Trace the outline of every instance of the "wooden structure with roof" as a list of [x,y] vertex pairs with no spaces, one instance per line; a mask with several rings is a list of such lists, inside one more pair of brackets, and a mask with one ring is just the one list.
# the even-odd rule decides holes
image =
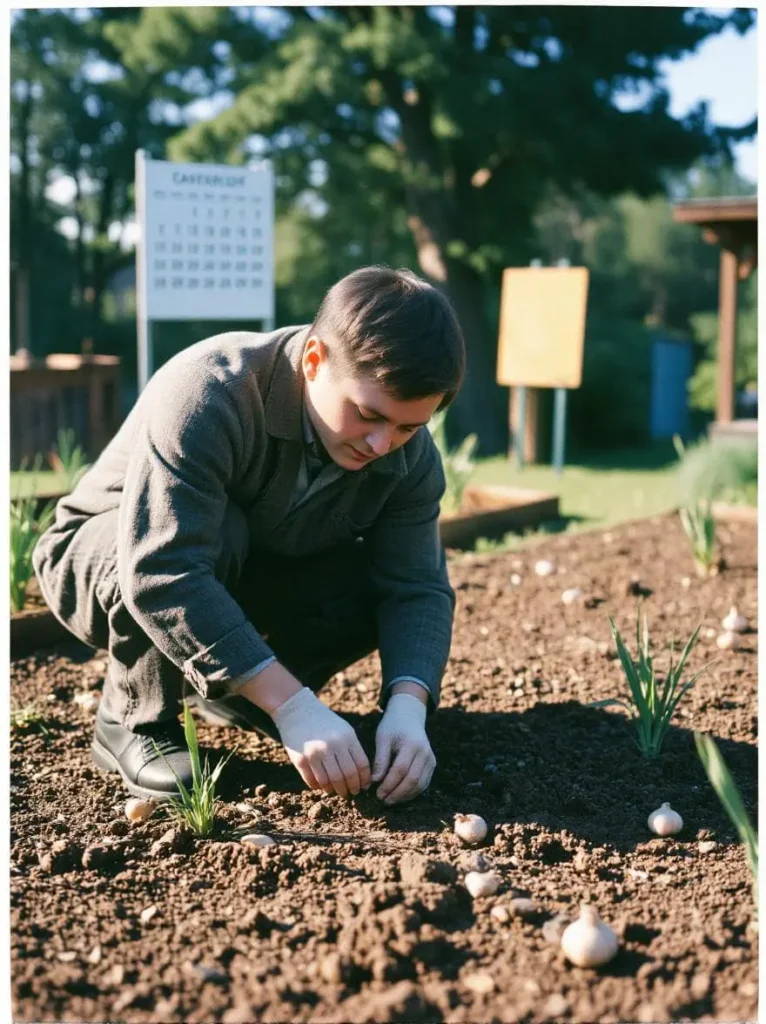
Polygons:
[[704,240],[720,246],[718,380],[716,421],[713,432],[720,434],[737,434],[755,432],[756,420],[735,420],[735,367],[737,300],[738,281],[747,278],[757,265],[757,196],[696,199],[674,204],[673,214],[676,221],[701,225]]

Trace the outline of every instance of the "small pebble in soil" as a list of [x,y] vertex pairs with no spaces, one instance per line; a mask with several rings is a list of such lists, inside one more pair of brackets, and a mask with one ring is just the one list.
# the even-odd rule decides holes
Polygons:
[[159,908],[155,905],[151,905],[143,910],[142,910],[139,916],[142,923],[148,923],[158,912]]
[[474,993],[479,995],[488,994],[494,991],[495,985],[494,979],[489,973],[482,971],[477,972],[465,975],[462,979],[464,986]]
[[89,963],[95,966],[99,964],[102,958],[102,949],[100,944],[96,944],[86,958]]
[[563,914],[556,914],[554,917],[544,922],[541,929],[542,935],[545,941],[550,944],[555,946],[559,946],[563,933],[567,926],[571,923],[569,918]]
[[717,847],[717,842],[710,840],[705,840],[698,842],[698,850],[701,854],[705,855],[710,853],[714,851]]
[[99,706],[99,694],[92,691],[85,691],[81,692],[77,692],[74,697],[74,703],[82,707],[87,711],[93,711]]
[[536,917],[539,911],[537,904],[531,898],[517,897],[510,900],[508,907],[511,914],[515,917],[526,919]]
[[539,560],[535,563],[534,572],[540,577],[546,577],[551,575],[556,572],[556,567],[551,561],[543,559],[544,560]]
[[517,573],[512,573],[510,577],[510,582],[512,586],[516,587],[520,585],[522,581],[521,576]]
[[495,872],[478,872],[472,871],[465,876],[464,883],[471,896],[475,898],[492,895],[497,891],[501,883],[500,877]]
[[319,962],[318,971],[321,978],[329,984],[342,984],[348,976],[350,965],[347,960],[337,953],[333,952],[321,958]]
[[576,587],[574,588],[570,588],[563,591],[561,597],[561,601],[566,605],[572,605],[582,597],[582,590]]
[[492,917],[501,923],[507,923],[511,916],[507,906],[503,904],[495,904],[490,911],[490,916]]
[[153,843],[150,849],[150,856],[157,857],[170,853],[177,840],[177,833],[176,829],[172,828],[166,831],[162,836]]
[[308,818],[313,821],[318,821],[327,820],[330,816],[330,811],[326,804],[318,802],[313,804],[307,813]]
[[540,1011],[540,1016],[542,1020],[549,1021],[558,1021],[562,1020],[569,1010],[570,1005],[568,1000],[560,993],[554,993],[547,998]]

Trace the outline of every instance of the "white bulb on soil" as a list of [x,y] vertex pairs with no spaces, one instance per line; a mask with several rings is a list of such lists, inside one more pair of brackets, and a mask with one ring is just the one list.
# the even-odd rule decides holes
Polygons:
[[561,937],[561,947],[565,955],[576,967],[595,967],[606,963],[612,959],[616,953],[619,945],[617,937],[613,930],[602,921],[596,909],[588,904],[582,904],[579,918],[565,929]]
[[493,895],[497,890],[502,882],[500,878],[495,872],[474,872],[467,873],[464,881],[466,887],[470,894],[474,898]]
[[263,834],[252,833],[246,835],[241,838],[241,843],[261,848],[276,844],[275,840],[270,836]]
[[125,806],[125,815],[130,821],[137,822],[148,820],[152,815],[156,809],[156,805],[155,801],[138,798],[133,798],[128,800]]
[[472,814],[455,814],[454,832],[460,839],[469,844],[474,844],[479,843],[487,836],[487,825],[483,818],[478,815]]
[[739,648],[741,644],[741,641],[739,633],[731,631],[726,631],[718,636],[716,642],[719,649],[726,650],[735,650]]
[[649,815],[647,823],[650,830],[660,836],[667,836],[677,834],[683,827],[683,820],[680,814],[673,810],[668,802],[664,802],[660,807]]
[[556,570],[554,564],[548,560],[538,560],[535,565],[535,573],[541,577],[551,576]]
[[739,614],[737,607],[733,605],[727,615],[722,621],[722,626],[725,631],[733,633],[740,633],[744,631],[748,628],[748,619]]

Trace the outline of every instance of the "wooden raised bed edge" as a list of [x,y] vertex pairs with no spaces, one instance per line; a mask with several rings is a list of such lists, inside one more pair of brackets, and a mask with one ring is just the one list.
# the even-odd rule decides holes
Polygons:
[[757,524],[757,518],[758,510],[756,506],[730,504],[722,502],[713,502],[711,509],[714,519],[721,522],[740,522]]
[[34,608],[12,614],[10,621],[10,649],[11,659],[27,658],[37,650],[53,646],[72,635],[48,608]]
[[439,517],[440,536],[446,548],[472,548],[478,538],[501,539],[507,532],[523,530],[559,518],[559,497],[551,493],[503,486],[477,485],[464,488],[460,514]]

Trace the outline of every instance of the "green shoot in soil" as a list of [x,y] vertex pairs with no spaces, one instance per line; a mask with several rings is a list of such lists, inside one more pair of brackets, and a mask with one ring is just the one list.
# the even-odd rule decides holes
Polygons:
[[709,575],[715,564],[716,524],[711,509],[711,502],[707,499],[699,499],[693,506],[680,508],[679,514],[683,528],[689,540],[695,565],[698,575],[705,577]]
[[747,861],[753,878],[753,890],[756,909],[758,906],[758,837],[748,817],[741,796],[715,741],[708,735],[694,732],[696,748],[708,778],[744,844]]
[[[38,515],[37,508],[38,500],[35,495],[36,489],[33,478],[32,493],[24,498],[19,494],[11,501],[10,512],[10,591],[12,611],[19,612],[24,608],[28,585],[33,573],[32,555],[38,538],[51,525],[55,512],[55,505],[51,502],[45,505]],[[38,456],[33,465],[33,474],[39,472],[42,457]]]
[[15,704],[11,706],[10,717],[11,732],[24,731],[37,727],[48,736],[48,731],[45,727],[44,722],[46,718],[45,710],[38,702],[34,701],[24,705]]
[[459,511],[465,486],[475,467],[474,451],[478,442],[477,434],[469,434],[453,451],[449,450],[446,437],[446,418],[447,410],[441,410],[433,415],[428,426],[441,457],[445,475],[446,486],[441,508],[444,514],[454,514]]
[[65,430],[59,430],[57,436],[57,449],[49,454],[49,460],[54,471],[63,473],[66,479],[66,486],[68,491],[72,491],[81,477],[88,468],[85,453],[81,446],[75,444],[76,435],[74,429],[70,428]]
[[215,790],[216,784],[225,765],[235,751],[233,751],[224,758],[210,771],[207,756],[203,767],[200,761],[199,747],[195,723],[188,705],[184,704],[184,733],[192,767],[192,788],[190,793],[155,743],[155,749],[166,762],[175,776],[181,799],[174,799],[168,803],[167,808],[172,817],[182,825],[188,828],[197,836],[204,837],[210,834],[214,829],[216,803]]
[[644,615],[643,640],[640,633],[640,611],[637,612],[636,633],[638,660],[633,660],[612,618],[609,621],[622,667],[630,689],[630,702],[614,698],[594,702],[589,706],[604,707],[617,705],[626,709],[636,723],[638,746],[644,756],[654,757],[659,755],[673,715],[680,700],[704,669],[694,675],[688,682],[680,685],[685,663],[698,638],[700,625],[694,632],[685,646],[677,666],[673,665],[674,643],[671,642],[669,669],[662,685],[656,675],[652,657],[649,652],[649,635],[647,621]]

